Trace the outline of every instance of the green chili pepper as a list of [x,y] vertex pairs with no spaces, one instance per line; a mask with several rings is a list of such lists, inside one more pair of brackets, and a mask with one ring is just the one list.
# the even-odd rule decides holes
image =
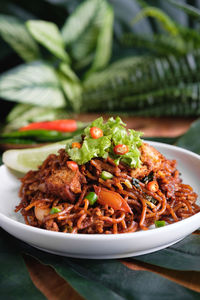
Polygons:
[[106,171],[102,171],[101,176],[102,179],[105,180],[113,178],[113,175],[110,173]]
[[0,144],[14,144],[12,145],[19,144],[25,144],[30,145],[28,144],[32,145],[37,144],[36,141],[29,139],[13,138],[0,138]]
[[92,205],[96,202],[98,198],[96,194],[97,193],[91,192],[90,192],[84,197],[89,201],[90,205]]
[[155,225],[157,228],[162,227],[166,225],[166,222],[163,220],[157,220],[156,222],[155,220]]
[[70,132],[61,132],[53,130],[48,130],[43,129],[39,130],[35,130],[21,131],[16,131],[8,133],[4,133],[0,136],[4,139],[12,138],[23,139],[33,139],[38,142],[48,142],[59,141],[64,139],[71,138],[75,135],[79,133],[82,133],[83,130],[78,130],[72,133]]
[[61,209],[60,209],[56,207],[52,207],[52,210],[51,208],[50,214],[53,214],[61,212]]

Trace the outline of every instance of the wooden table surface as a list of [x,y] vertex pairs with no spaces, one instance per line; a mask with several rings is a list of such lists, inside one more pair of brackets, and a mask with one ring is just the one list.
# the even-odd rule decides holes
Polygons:
[[[62,300],[66,299],[73,300],[80,300],[84,298],[78,295],[69,284],[55,272],[52,267],[43,265],[33,258],[25,255],[25,261],[29,271],[32,281],[41,292],[50,300]],[[127,123],[127,127],[142,131],[144,132],[144,136],[163,136],[174,137],[182,134],[187,130],[194,119],[192,118],[160,118],[122,117],[123,121]],[[200,292],[200,276],[199,272],[192,272],[174,271],[144,263],[131,260],[131,262],[127,260],[122,261],[127,267],[136,270],[144,270],[154,272],[159,274],[184,286],[194,290]],[[100,115],[94,114],[86,114],[77,116],[78,120],[89,122]],[[108,117],[106,114],[105,119]]]

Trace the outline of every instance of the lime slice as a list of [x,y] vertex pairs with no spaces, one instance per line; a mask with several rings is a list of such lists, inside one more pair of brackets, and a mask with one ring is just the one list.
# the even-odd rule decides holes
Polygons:
[[11,169],[19,172],[24,173],[28,172],[30,170],[37,170],[39,165],[46,159],[49,154],[56,154],[59,149],[67,147],[66,146],[66,144],[71,142],[71,138],[70,140],[66,140],[59,142],[36,148],[27,149],[13,150],[9,150],[3,153],[3,155],[2,159],[4,164]]

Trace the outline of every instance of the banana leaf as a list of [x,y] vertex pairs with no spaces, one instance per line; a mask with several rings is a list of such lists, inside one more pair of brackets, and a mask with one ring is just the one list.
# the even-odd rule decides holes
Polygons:
[[10,244],[8,239],[5,243],[3,231],[0,229],[1,233],[0,244],[0,262],[1,266],[0,271],[0,276],[1,298],[4,299],[20,299],[24,300],[28,298],[33,300],[36,299],[40,300],[45,299],[41,292],[37,290],[32,281],[30,277],[22,255],[16,247]]
[[[127,260],[87,260],[73,259],[64,257],[60,257],[42,252],[31,247],[8,235],[8,234],[1,230],[1,238],[3,246],[6,242],[7,247],[14,248],[17,253],[25,253],[34,257],[44,264],[50,265],[78,291],[81,295],[87,299],[102,299],[102,297],[106,297],[106,299],[115,300],[136,299],[140,300],[147,299],[161,299],[164,295],[168,298],[172,297],[176,300],[183,299],[198,299],[200,294],[182,286],[153,272],[141,271],[135,271],[127,267]],[[183,263],[187,265],[186,270],[193,270],[193,265],[189,266],[190,256],[186,254],[182,253]],[[168,261],[168,266],[173,267],[173,263],[182,252],[181,249],[181,245],[177,246],[174,259]],[[166,256],[160,263],[159,256],[158,259],[157,265],[161,265],[166,264]],[[15,270],[16,265],[12,263],[12,270]],[[163,257],[162,251],[156,252],[158,257],[160,252]],[[199,244],[199,240],[195,244],[195,248]],[[144,256],[141,258],[141,260],[145,260]],[[176,271],[179,269],[178,264],[177,265]],[[198,256],[195,257],[198,261]],[[180,268],[183,269],[183,264]]]

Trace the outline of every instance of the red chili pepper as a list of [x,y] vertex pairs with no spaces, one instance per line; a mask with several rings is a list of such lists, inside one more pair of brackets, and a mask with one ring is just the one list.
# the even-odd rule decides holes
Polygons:
[[149,191],[153,192],[157,192],[159,188],[159,186],[157,182],[158,181],[153,181],[149,182],[146,186]]
[[90,134],[93,139],[97,139],[103,136],[103,132],[100,128],[96,127],[91,127],[90,130]]
[[123,144],[119,144],[115,146],[114,149],[114,153],[118,155],[123,155],[127,153],[128,151],[129,153],[129,149],[127,145]]
[[66,119],[64,120],[58,120],[41,122],[37,122],[31,123],[21,128],[20,127],[20,131],[32,130],[43,129],[50,130],[54,130],[62,132],[72,132],[76,131],[78,127],[77,122],[77,121],[70,119]]
[[78,164],[76,162],[72,161],[67,161],[67,167],[73,171],[76,171],[78,168]]
[[72,144],[72,148],[79,148],[80,149],[81,148],[81,144],[78,142],[73,142]]
[[116,192],[103,188],[95,186],[94,187],[95,193],[96,193],[98,197],[97,202],[98,202],[103,205],[107,205],[111,207],[116,210],[119,210],[131,213],[132,215],[132,211],[128,204],[126,200],[124,200],[120,194]]

